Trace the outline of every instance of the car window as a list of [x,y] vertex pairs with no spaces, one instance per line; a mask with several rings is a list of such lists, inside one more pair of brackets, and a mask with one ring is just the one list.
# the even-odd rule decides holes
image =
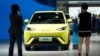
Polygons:
[[30,20],[30,24],[58,24],[65,23],[64,20],[63,14],[61,13],[35,13],[34,17],[33,15],[31,22]]

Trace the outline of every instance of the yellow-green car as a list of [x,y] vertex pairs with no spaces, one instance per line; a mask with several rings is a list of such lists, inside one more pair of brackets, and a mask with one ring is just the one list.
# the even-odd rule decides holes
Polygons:
[[27,24],[24,30],[24,39],[25,49],[27,50],[31,50],[32,46],[33,47],[35,48],[36,46],[45,45],[54,45],[58,46],[58,50],[62,50],[63,48],[63,50],[68,49],[70,41],[70,26],[68,22],[71,22],[71,19],[66,19],[66,18],[63,11],[36,11],[32,16],[30,20],[28,22],[28,19],[27,19],[23,21],[27,23]]

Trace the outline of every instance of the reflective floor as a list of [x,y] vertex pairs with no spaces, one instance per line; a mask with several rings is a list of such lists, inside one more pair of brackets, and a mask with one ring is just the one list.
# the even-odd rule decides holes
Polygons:
[[[70,50],[60,51],[25,51],[24,44],[23,47],[23,56],[77,56],[78,50],[73,50],[72,46],[73,48],[72,43],[73,45],[72,41],[70,45]],[[100,35],[98,36],[95,34],[93,34],[91,38],[90,49],[90,56],[100,56]],[[0,42],[0,56],[8,56],[8,54],[9,42],[7,43],[8,42],[4,43],[6,42]],[[15,44],[14,52],[14,56],[18,56],[17,53],[17,45]],[[85,56],[85,45],[83,45],[82,56]]]

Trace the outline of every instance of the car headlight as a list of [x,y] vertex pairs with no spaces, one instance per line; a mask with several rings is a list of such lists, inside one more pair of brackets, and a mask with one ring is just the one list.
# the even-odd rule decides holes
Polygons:
[[66,30],[67,27],[66,26],[64,27],[58,28],[57,30],[61,31],[62,30]]
[[27,32],[28,31],[32,31],[35,30],[35,29],[28,27],[26,27]]

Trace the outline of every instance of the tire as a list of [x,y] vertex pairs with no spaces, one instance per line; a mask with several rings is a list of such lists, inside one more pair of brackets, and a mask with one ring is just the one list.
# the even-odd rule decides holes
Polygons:
[[63,48],[63,50],[69,50],[69,45],[64,45]]
[[31,49],[31,47],[29,46],[25,46],[26,51],[30,51]]

